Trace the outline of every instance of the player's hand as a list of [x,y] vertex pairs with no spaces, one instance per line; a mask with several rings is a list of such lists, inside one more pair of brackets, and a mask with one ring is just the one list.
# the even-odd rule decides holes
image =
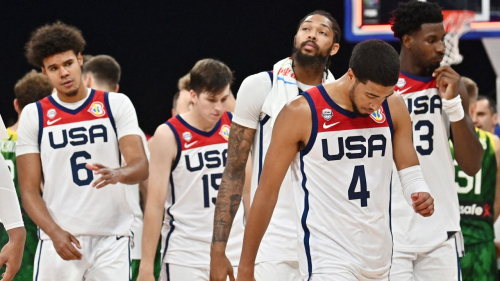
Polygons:
[[83,256],[81,252],[76,249],[75,246],[79,249],[82,249],[79,242],[73,235],[66,231],[59,229],[53,233],[50,237],[53,243],[55,249],[59,256],[64,260],[81,260]]
[[26,235],[26,231],[24,227],[17,227],[19,228],[14,228],[7,231],[9,236],[9,241],[2,249],[0,253],[0,267],[1,269],[5,263],[6,267],[5,273],[2,276],[2,281],[8,281],[12,280],[20,268],[22,260]]
[[417,193],[413,193],[411,196],[412,201],[413,201],[412,205],[415,212],[423,216],[423,217],[427,217],[431,216],[434,212],[434,200],[432,196],[428,193],[426,192],[421,192]]
[[461,76],[449,66],[443,66],[436,69],[432,75],[432,76],[436,78],[436,84],[439,90],[440,96],[445,99],[448,100],[455,98],[459,93],[459,88]]
[[211,255],[210,266],[210,281],[226,281],[228,275],[230,281],[235,281],[234,275],[233,268],[230,262],[224,253],[220,255]]
[[113,169],[109,168],[97,163],[92,163],[94,164],[86,164],[86,168],[93,171],[95,175],[101,175],[101,177],[94,181],[95,182],[91,185],[94,187],[98,189],[99,189],[109,184],[115,184],[119,182],[120,182],[122,175],[121,171],[118,169]]

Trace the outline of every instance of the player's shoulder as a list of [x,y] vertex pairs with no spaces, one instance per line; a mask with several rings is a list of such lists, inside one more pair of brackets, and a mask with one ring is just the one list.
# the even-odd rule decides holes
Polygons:
[[264,71],[249,76],[247,77],[243,80],[242,84],[249,85],[263,84],[267,84],[271,85],[273,75],[271,71]]
[[157,127],[153,137],[156,140],[160,140],[168,142],[171,141],[175,141],[175,137],[174,130],[171,122],[165,122]]

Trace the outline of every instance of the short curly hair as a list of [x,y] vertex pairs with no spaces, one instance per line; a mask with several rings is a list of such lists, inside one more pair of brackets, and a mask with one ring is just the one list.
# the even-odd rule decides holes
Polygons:
[[82,35],[80,30],[75,27],[67,25],[59,21],[54,23],[43,26],[35,30],[31,35],[30,40],[25,44],[26,56],[29,62],[36,67],[43,67],[43,61],[44,59],[53,55],[71,50],[77,55],[83,51],[86,43]]
[[443,21],[443,16],[441,7],[437,3],[423,2],[414,0],[405,3],[401,1],[398,6],[392,13],[392,17],[390,21],[392,31],[394,32],[394,37],[398,38],[401,40],[404,35],[420,30],[422,24],[431,23],[439,23]]
[[42,74],[37,72],[35,69],[29,72],[15,84],[14,90],[15,96],[18,102],[19,109],[22,110],[27,104],[35,102],[51,94],[53,89],[52,85],[46,76]]

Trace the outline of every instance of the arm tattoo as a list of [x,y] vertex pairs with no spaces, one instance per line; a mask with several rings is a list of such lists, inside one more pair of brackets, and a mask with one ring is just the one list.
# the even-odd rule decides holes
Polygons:
[[245,168],[248,157],[255,132],[255,130],[241,126],[232,122],[230,136],[228,144],[228,153],[227,164],[223,174],[221,184],[218,193],[215,210],[213,236],[212,243],[221,242],[227,242],[231,228],[233,220],[241,202],[243,186],[245,181]]

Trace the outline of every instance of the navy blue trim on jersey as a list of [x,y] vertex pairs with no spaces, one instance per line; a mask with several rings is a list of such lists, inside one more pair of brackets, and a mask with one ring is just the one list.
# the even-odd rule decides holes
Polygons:
[[427,83],[428,82],[433,81],[431,80],[435,79],[435,78],[431,76],[426,76],[426,77],[414,75],[401,70],[400,69],[400,73],[401,73],[406,76],[414,80]]
[[39,280],[38,279],[39,272],[40,270],[40,266],[41,254],[43,246],[43,240],[40,240],[40,246],[38,260],[37,264],[37,268],[35,277],[35,281]]
[[212,130],[209,132],[202,131],[194,127],[189,124],[179,115],[177,115],[176,118],[185,126],[189,129],[200,135],[207,137],[210,137],[219,130],[220,125],[222,120],[222,118],[219,119],[219,120]]
[[231,121],[232,121],[233,115],[231,112],[227,111],[226,112],[230,120]]
[[169,265],[167,262],[166,267],[166,273],[167,281],[170,281],[170,271],[169,273],[170,269],[169,271]]
[[273,72],[271,71],[266,71],[270,78],[271,82],[271,88],[273,85]]
[[171,235],[173,232],[175,228],[174,221],[174,217],[170,212],[170,210],[175,203],[175,189],[173,180],[172,176],[172,172],[170,175],[171,192],[172,198],[172,205],[168,208],[167,209],[167,213],[170,217],[171,219],[169,223],[170,225],[170,230],[166,237],[165,244],[164,252],[161,260],[163,264],[163,261],[166,255],[168,247],[168,245]]
[[323,85],[318,85],[317,87],[326,102],[334,109],[338,112],[348,117],[353,119],[354,118],[359,117],[356,113],[349,111],[341,107],[334,102],[330,97],[324,88]]
[[460,258],[458,252],[458,248],[456,238],[455,236],[455,243],[456,249],[457,261],[458,277],[458,281],[461,281],[461,273]]
[[312,273],[312,261],[311,257],[309,239],[310,241],[310,232],[307,226],[307,218],[309,210],[309,193],[306,186],[307,178],[304,169],[304,159],[303,161],[304,154],[302,150],[300,153],[300,168],[303,179],[302,180],[302,187],[304,191],[304,210],[301,219],[301,225],[303,229],[304,233],[304,241],[303,241],[307,259],[308,272],[309,278],[308,276],[308,281],[311,279]]
[[105,106],[108,112],[108,116],[115,132],[118,136],[118,134],[116,126],[113,115],[111,109],[110,105],[109,100],[108,92],[105,92],[104,95],[104,100]]
[[119,147],[119,143],[118,134],[115,121],[112,113],[110,105],[109,100],[108,92],[105,92],[104,95],[104,101],[105,105],[108,115],[108,117],[110,121],[112,126],[115,133],[116,138],[118,143],[118,153],[119,159],[118,159],[120,167],[122,164],[122,159],[121,155],[122,155]]
[[176,167],[180,159],[180,157],[182,152],[181,141],[177,131],[176,131],[174,127],[171,123],[167,121],[167,122],[164,123],[169,126],[173,133],[175,137],[177,145],[177,152],[176,157],[173,163],[171,170],[173,171]]
[[39,149],[41,149],[41,143],[43,132],[43,123],[44,125],[43,111],[42,106],[40,101],[37,101],[36,103],[38,114],[39,121],[38,140]]
[[259,163],[258,178],[258,183],[260,182],[260,178],[263,166],[263,139],[264,125],[269,121],[270,117],[271,116],[266,115],[265,116],[259,123],[260,123],[259,142],[258,162]]
[[129,242],[128,243],[128,250],[129,266],[129,281],[132,281],[132,267],[131,250],[131,241],[129,236],[128,238]]
[[394,135],[394,129],[391,115],[387,99],[382,103],[382,106],[387,119],[387,123],[388,122],[391,134],[391,138],[393,141]]
[[95,92],[94,88],[93,90],[92,88],[90,94],[87,98],[87,99],[82,105],[75,109],[74,110],[66,108],[55,101],[55,100],[50,94],[48,97],[49,101],[56,107],[61,110],[67,113],[74,115],[78,113],[83,109],[89,105],[89,104],[93,99]]
[[308,154],[312,148],[315,142],[317,136],[318,128],[318,122],[316,108],[312,99],[309,93],[307,91],[302,93],[302,94],[306,99],[309,105],[311,110],[311,114],[312,124],[311,132],[308,143],[307,144],[303,151],[302,151],[304,155]]

